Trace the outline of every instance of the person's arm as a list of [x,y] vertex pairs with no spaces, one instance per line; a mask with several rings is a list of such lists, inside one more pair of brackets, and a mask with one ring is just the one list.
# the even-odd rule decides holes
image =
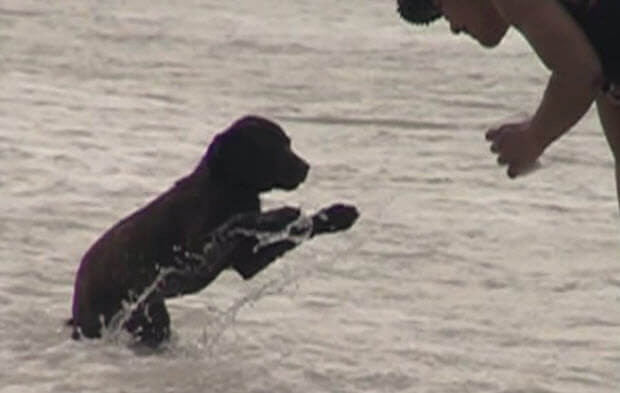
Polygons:
[[557,0],[492,0],[500,13],[524,35],[542,61],[552,73],[541,102],[529,125],[535,138],[543,149],[577,123],[590,107],[603,83],[602,69],[599,59],[584,33],[573,19],[560,5]]

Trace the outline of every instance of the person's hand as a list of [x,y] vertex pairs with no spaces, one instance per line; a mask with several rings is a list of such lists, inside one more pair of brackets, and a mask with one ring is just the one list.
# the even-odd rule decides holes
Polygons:
[[536,137],[536,131],[531,126],[530,119],[522,122],[504,124],[499,127],[491,129],[486,133],[486,140],[491,142],[490,150],[498,156],[497,161],[500,166],[508,166],[507,173],[510,178],[514,178],[527,172],[535,167],[537,160],[543,152],[545,148],[545,144]]

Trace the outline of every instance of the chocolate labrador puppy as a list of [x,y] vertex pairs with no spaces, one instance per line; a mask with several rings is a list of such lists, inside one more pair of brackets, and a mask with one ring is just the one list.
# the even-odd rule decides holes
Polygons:
[[193,171],[147,205],[119,222],[102,235],[83,256],[75,280],[71,324],[74,328],[73,337],[101,338],[102,327],[118,323],[139,341],[153,347],[158,345],[170,336],[170,318],[164,303],[165,298],[198,292],[214,280],[224,269],[233,268],[245,279],[249,279],[287,251],[295,247],[304,239],[315,235],[348,229],[359,216],[354,206],[335,204],[306,219],[297,208],[286,207],[262,213],[259,194],[274,189],[293,190],[306,179],[310,166],[291,149],[291,141],[281,128],[272,121],[254,116],[247,116],[235,122],[226,130],[215,137],[201,161]]

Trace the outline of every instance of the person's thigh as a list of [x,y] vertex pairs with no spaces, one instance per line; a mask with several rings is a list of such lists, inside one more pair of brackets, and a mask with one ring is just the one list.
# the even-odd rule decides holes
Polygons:
[[599,118],[608,142],[616,160],[616,161],[620,160],[620,102],[612,100],[610,96],[602,93],[596,100]]
[[609,145],[613,154],[615,162],[615,175],[617,192],[619,205],[620,205],[620,102],[614,100],[608,95],[601,94],[596,100],[599,118]]

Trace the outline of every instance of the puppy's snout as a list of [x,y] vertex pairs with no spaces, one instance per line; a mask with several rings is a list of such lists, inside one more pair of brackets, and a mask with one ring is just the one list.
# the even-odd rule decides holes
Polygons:
[[299,168],[300,178],[300,183],[304,181],[307,177],[310,167],[310,166],[307,162],[300,158],[299,160],[299,164],[300,170]]
[[295,188],[305,181],[311,166],[304,160],[302,158],[291,152],[286,165],[280,167],[279,186],[287,190],[291,190]]

